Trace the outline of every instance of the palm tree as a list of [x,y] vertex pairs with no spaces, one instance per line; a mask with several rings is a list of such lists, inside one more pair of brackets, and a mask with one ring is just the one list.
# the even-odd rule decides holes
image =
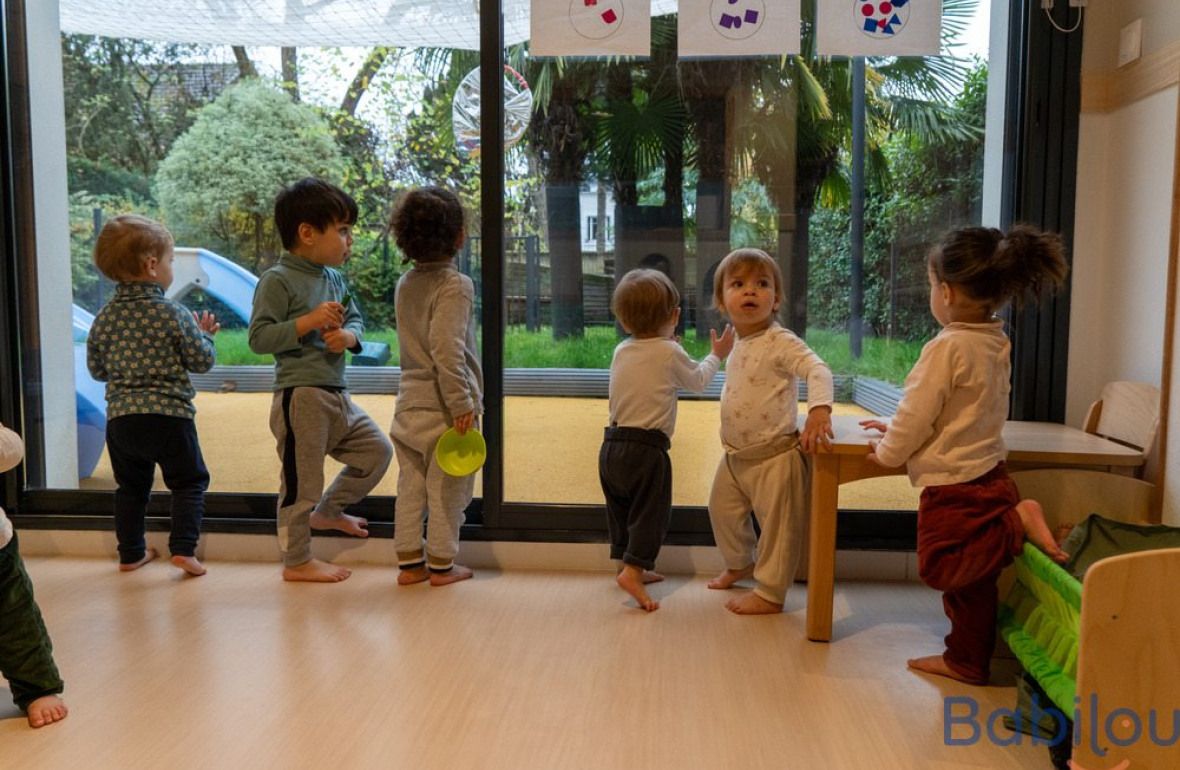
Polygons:
[[[753,176],[762,182],[778,209],[778,256],[788,287],[786,318],[789,327],[803,334],[807,325],[807,285],[811,215],[821,195],[829,204],[848,200],[847,162],[851,136],[851,69],[849,60],[818,57],[814,52],[814,6],[805,6],[803,52],[780,61],[706,62],[682,68],[695,77],[684,79],[697,143],[696,156],[701,174],[697,205],[698,219],[716,198],[717,179]],[[978,130],[950,103],[968,71],[959,60],[939,57],[870,58],[867,75],[867,145],[870,176],[880,183],[888,178],[887,164],[879,150],[889,132],[906,131],[925,141],[978,136]],[[702,277],[728,247],[728,205],[716,228],[698,232],[698,276]],[[943,0],[943,40],[956,37],[974,12],[978,0]],[[703,296],[709,287],[701,285],[699,290]],[[700,332],[708,326],[697,320]]]

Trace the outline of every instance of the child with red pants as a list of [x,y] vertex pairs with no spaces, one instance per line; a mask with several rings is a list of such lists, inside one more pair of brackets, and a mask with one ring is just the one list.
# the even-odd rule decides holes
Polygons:
[[923,487],[918,512],[918,573],[928,585],[944,592],[944,609],[951,622],[945,653],[909,660],[909,668],[974,684],[986,684],[996,632],[997,576],[1018,554],[1026,537],[1058,562],[1066,559],[1046,525],[1039,503],[1021,499],[1005,468],[1006,449],[1000,435],[1008,414],[1010,383],[1010,343],[995,313],[1011,300],[1020,303],[1062,283],[1067,270],[1060,237],[1018,225],[1005,234],[993,228],[971,227],[951,232],[928,256],[931,313],[943,328],[925,347],[905,383],[904,395],[890,424],[875,420],[862,421],[860,425],[883,432],[881,442],[870,445],[869,459],[889,468],[905,464],[913,486]]

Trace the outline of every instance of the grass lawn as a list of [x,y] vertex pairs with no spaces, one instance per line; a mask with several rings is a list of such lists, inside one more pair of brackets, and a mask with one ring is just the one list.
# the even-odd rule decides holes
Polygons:
[[[588,327],[583,337],[556,341],[547,327],[536,333],[527,332],[521,327],[510,327],[505,334],[505,368],[609,368],[613,350],[619,339],[612,327]],[[900,385],[921,351],[922,343],[870,338],[864,340],[862,358],[855,360],[850,356],[847,333],[818,329],[808,331],[807,342],[836,374],[860,374]],[[274,363],[271,356],[258,356],[248,349],[245,329],[220,331],[215,338],[218,365],[268,365]],[[365,341],[388,343],[392,353],[390,365],[399,365],[398,345],[395,329],[367,331]],[[692,357],[699,359],[708,353],[710,345],[707,339],[698,340],[694,331],[689,330],[681,342]]]

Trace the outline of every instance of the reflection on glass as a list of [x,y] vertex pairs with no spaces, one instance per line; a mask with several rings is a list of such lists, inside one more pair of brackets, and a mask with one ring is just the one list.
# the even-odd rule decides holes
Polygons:
[[[478,233],[479,159],[454,144],[451,103],[462,78],[478,66],[478,51],[422,48],[252,48],[171,43],[66,33],[61,36],[69,194],[70,264],[74,347],[82,351],[93,314],[112,296],[114,287],[90,264],[94,238],[105,219],[130,210],[163,220],[176,236],[176,278],[168,294],[193,309],[216,312],[223,329],[216,337],[217,365],[209,374],[195,375],[197,424],[214,491],[274,493],[280,465],[267,424],[274,362],[249,350],[245,330],[257,279],[282,253],[273,222],[273,196],[282,185],[311,174],[337,182],[358,200],[360,213],[350,257],[342,268],[350,291],[366,318],[365,350],[350,357],[348,379],[357,403],[384,427],[391,424],[400,369],[392,297],[397,280],[409,267],[387,233],[388,215],[399,190],[434,183],[457,191],[468,214],[468,233]],[[104,445],[105,407],[103,386],[89,379],[83,356],[75,368],[77,440],[47,441],[44,465],[67,453],[78,455],[77,487],[109,490],[115,485]],[[480,242],[470,239],[455,262],[475,282],[478,301],[481,278]],[[374,493],[394,495],[397,475],[396,463]],[[339,465],[329,459],[325,472],[334,474]]]
[[[983,61],[939,57],[868,59],[865,92],[852,93],[849,60],[813,57],[678,60],[675,14],[653,18],[651,57],[643,59],[529,59],[526,45],[507,56],[537,87],[533,127],[508,162],[506,392],[505,499],[512,501],[601,504],[595,456],[607,418],[606,370],[620,334],[608,305],[617,278],[637,266],[664,270],[683,296],[681,342],[697,360],[708,352],[708,332],[723,325],[711,301],[715,266],[733,247],[758,247],[775,256],[789,288],[779,316],[833,368],[843,413],[888,415],[895,405],[901,383],[935,326],[927,311],[925,249],[947,227],[980,221],[987,70]],[[717,433],[717,382],[704,399],[682,402],[673,444],[674,504],[703,506],[721,449]],[[902,479],[865,482],[849,498],[868,508],[913,508],[915,498]],[[850,238],[851,170],[856,163],[865,169],[863,260],[855,260]],[[867,149],[862,158],[852,157],[851,123],[855,99],[865,104]],[[961,30],[975,6],[947,8],[949,36]],[[546,439],[545,427],[560,432],[560,453]],[[849,337],[852,328],[864,329],[860,347]]]

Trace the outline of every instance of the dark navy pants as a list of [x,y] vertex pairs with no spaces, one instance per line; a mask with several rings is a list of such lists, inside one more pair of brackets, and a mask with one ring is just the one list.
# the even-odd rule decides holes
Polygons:
[[669,439],[662,431],[625,427],[607,427],[599,459],[599,475],[606,503],[611,558],[648,570],[652,569],[668,528],[671,514],[672,469],[668,455]]
[[135,563],[146,555],[145,516],[157,463],[161,469],[164,482],[172,494],[169,548],[172,555],[194,556],[205,508],[204,496],[210,478],[201,453],[193,420],[154,414],[134,414],[114,418],[108,422],[106,433],[107,445],[117,485],[114,510],[120,563]]

